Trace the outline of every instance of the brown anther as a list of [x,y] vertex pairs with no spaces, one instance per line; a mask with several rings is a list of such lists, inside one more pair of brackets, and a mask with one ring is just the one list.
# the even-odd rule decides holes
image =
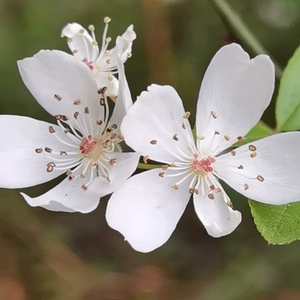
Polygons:
[[111,135],[111,139],[115,139],[117,136],[117,134],[116,133],[112,133]]
[[73,104],[76,105],[80,105],[81,101],[80,99],[76,99],[78,100],[74,100]]
[[213,111],[211,111],[211,115],[215,120],[217,117],[217,116],[215,112]]
[[239,169],[243,169],[243,166],[241,165],[237,168]]
[[249,150],[251,151],[255,151],[256,149],[257,148],[253,145],[249,145]]
[[177,134],[174,134],[173,139],[173,140],[178,141],[178,139]]
[[119,134],[118,137],[118,139],[122,141],[123,140],[125,139],[123,135]]
[[228,207],[229,206],[231,208],[233,208],[233,203],[231,201],[227,201],[226,203]]
[[221,191],[221,189],[220,188],[216,188],[215,191],[215,193],[220,193]]
[[35,151],[37,153],[42,153],[43,149],[41,148],[36,148]]
[[117,125],[116,124],[112,124],[111,127],[111,128],[115,130],[116,128],[117,130]]
[[245,140],[246,139],[242,136],[238,136],[237,139],[240,143],[241,142]]
[[69,118],[67,116],[63,115],[61,117],[62,122],[63,121],[67,121]]
[[96,123],[98,125],[102,125],[103,121],[101,120],[97,120]]
[[75,176],[71,175],[69,177],[68,175],[68,180],[71,181],[75,178],[73,177]]
[[50,133],[54,133],[55,131],[53,127],[51,126],[49,126],[49,131]]
[[60,155],[62,156],[63,155],[67,155],[67,152],[65,151],[60,151]]
[[70,176],[72,174],[72,170],[69,169],[66,173],[67,176]]
[[78,50],[75,49],[71,52],[74,54],[78,53]]
[[100,98],[100,105],[103,106],[105,105],[105,99],[104,98]]
[[155,145],[157,142],[157,140],[152,140],[151,139],[150,144]]
[[160,172],[159,175],[160,177],[164,177],[164,172]]
[[244,184],[244,190],[247,190],[249,188],[248,184]]
[[178,185],[174,185],[171,187],[175,190],[178,190],[179,186],[178,188]]
[[111,62],[109,58],[107,61],[106,59],[106,63],[109,64],[111,64],[109,63]]
[[168,170],[166,169],[170,166],[168,165],[163,165],[161,166],[162,170]]
[[231,153],[232,156],[235,156],[236,155],[236,151],[234,150],[232,150]]
[[194,191],[194,193],[198,195],[199,194],[199,190],[197,189],[193,189]]
[[227,135],[224,136],[224,137],[226,141],[229,141],[230,139],[231,138]]
[[56,94],[55,93],[54,97],[57,101],[61,101],[62,99],[62,97],[60,95]]
[[257,178],[260,182],[263,182],[264,180],[264,178],[260,175],[258,175]]
[[184,129],[186,129],[186,127],[184,123],[182,125],[183,130]]
[[194,193],[194,189],[192,188],[190,188],[189,191],[190,194],[193,194]]
[[85,107],[84,112],[85,114],[89,114],[89,108],[87,107]]
[[216,130],[215,131],[214,135],[215,134],[216,135],[220,135],[220,132]]
[[74,117],[76,120],[79,114],[79,112],[75,112],[74,115]]
[[208,198],[212,200],[214,199],[214,195],[212,194],[208,194]]
[[67,42],[70,43],[72,42],[72,38],[67,37]]
[[202,140],[206,139],[205,138],[204,136],[197,136],[197,139]]
[[113,80],[113,76],[109,74],[108,77],[108,78],[111,82]]
[[107,87],[103,87],[101,88],[96,92],[99,94],[105,95],[103,94],[107,91]]
[[83,184],[81,187],[83,191],[87,191],[87,186]]
[[62,115],[56,115],[54,116],[57,121],[62,119]]
[[85,32],[85,30],[84,29],[80,29],[79,32],[80,34],[84,34]]
[[112,158],[111,160],[110,158],[109,165],[112,166],[116,163],[117,159],[116,158]]
[[84,174],[80,174],[80,178],[83,178],[81,179],[85,178],[85,175]]
[[46,170],[48,171],[46,172],[52,172],[54,168],[53,165],[48,165]]
[[48,147],[45,147],[45,151],[49,153],[53,152],[52,151],[52,149]]
[[253,158],[257,156],[257,154],[258,153],[255,152],[251,153],[250,157],[251,155],[251,158]]
[[66,134],[70,132],[70,130],[71,129],[67,128],[64,130],[64,134],[65,132]]
[[170,166],[172,167],[176,167],[176,164],[173,162],[171,162]]
[[148,157],[147,155],[143,157],[143,160],[144,164],[147,164],[149,159],[149,155]]
[[93,42],[92,40],[92,45],[95,46],[99,45],[98,44],[98,43],[95,39]]
[[214,190],[215,188],[214,184],[213,186],[212,184],[210,187],[211,190]]
[[190,112],[186,112],[183,116],[183,118],[188,119],[190,116]]
[[50,162],[46,165],[48,166],[52,166],[55,167],[56,166],[54,162]]

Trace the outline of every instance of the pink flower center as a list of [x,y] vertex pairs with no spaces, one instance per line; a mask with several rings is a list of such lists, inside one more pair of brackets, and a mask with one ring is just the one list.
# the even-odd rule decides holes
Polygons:
[[82,60],[90,69],[91,70],[93,70],[94,69],[93,62],[88,62],[88,61],[86,58]]
[[93,140],[91,135],[88,135],[88,138],[84,137],[81,142],[79,148],[81,152],[81,154],[88,155],[94,148],[97,143],[97,141]]
[[198,155],[196,154],[194,154],[194,159],[192,163],[192,170],[196,171],[197,172],[203,173],[203,171],[207,173],[213,171],[211,164],[215,162],[215,159],[209,156],[205,159],[198,160]]

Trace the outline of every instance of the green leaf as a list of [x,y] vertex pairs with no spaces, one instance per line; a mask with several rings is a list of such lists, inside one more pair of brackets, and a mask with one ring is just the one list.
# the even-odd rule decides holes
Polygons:
[[273,130],[265,124],[263,122],[259,122],[253,127],[245,137],[245,140],[241,142],[237,142],[237,143],[233,145],[233,147],[237,147],[247,143],[249,143],[268,136],[272,134],[273,134]]
[[279,89],[276,106],[276,118],[277,124],[279,131],[283,131],[300,130],[300,86],[299,82],[300,74],[300,47],[299,47],[289,61],[283,73],[282,80],[281,78]]
[[265,204],[250,200],[249,199],[249,203],[251,210],[252,215],[254,218],[254,222],[258,230],[264,238],[267,241],[271,244],[288,244],[299,239],[300,237],[300,202],[293,203],[286,205],[282,205],[278,206]]

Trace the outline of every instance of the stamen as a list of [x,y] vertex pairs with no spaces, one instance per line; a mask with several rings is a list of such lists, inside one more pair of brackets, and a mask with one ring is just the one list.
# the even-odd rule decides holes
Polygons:
[[264,180],[264,178],[260,175],[258,175],[257,178],[260,182],[263,182]]
[[160,177],[164,177],[165,172],[164,174],[164,172],[160,172],[159,175]]
[[245,140],[245,138],[241,136],[239,136],[238,135],[237,140],[241,142]]
[[233,208],[233,203],[231,201],[227,201],[226,204],[228,206],[231,208]]
[[98,125],[102,125],[103,121],[101,120],[97,120],[96,123]]
[[74,100],[73,104],[76,105],[80,105],[81,101],[80,99],[76,99],[78,100]]
[[208,198],[212,200],[214,199],[214,195],[212,194],[208,194]]
[[42,153],[43,149],[41,148],[36,148],[35,151],[37,153]]
[[196,137],[200,140],[204,140],[206,138],[203,136],[198,136]]
[[74,117],[76,120],[79,114],[79,112],[75,112],[74,115]]
[[100,105],[103,106],[105,105],[105,99],[104,98],[100,98]]
[[257,148],[253,145],[249,145],[249,150],[251,151],[255,151],[256,149]]
[[183,130],[184,129],[186,129],[186,127],[184,123],[182,125]]
[[227,135],[224,136],[224,137],[226,141],[229,141],[230,139],[231,138]]
[[241,165],[237,168],[239,169],[243,169],[243,166]]
[[220,135],[220,132],[216,130],[215,131],[214,135],[215,134],[216,135]]
[[168,170],[166,169],[170,166],[168,165],[162,165],[161,169],[162,167],[162,170]]
[[61,101],[62,99],[62,97],[60,95],[56,94],[55,93],[54,97],[57,101]]
[[244,184],[244,190],[247,190],[249,188],[248,184]]
[[186,112],[183,116],[184,119],[188,119],[190,116],[190,112]]
[[231,152],[232,156],[235,156],[236,155],[236,151],[232,150]]
[[157,142],[157,140],[152,140],[151,139],[150,144],[155,145]]
[[211,111],[211,115],[215,120],[217,117],[217,116],[215,112],[213,111]]
[[221,189],[220,188],[216,188],[215,191],[215,193],[220,193],[221,191]]
[[84,112],[85,114],[89,114],[89,108],[87,107],[85,107]]
[[87,191],[88,187],[87,189],[87,186],[84,184],[83,183],[81,187],[83,191]]
[[174,190],[178,190],[179,187],[177,185],[173,185],[172,187]]
[[104,18],[104,23],[108,24],[111,20],[111,18],[107,17]]
[[63,155],[67,155],[67,152],[65,151],[60,151],[60,155],[62,156]]
[[253,158],[257,156],[257,154],[258,153],[255,152],[251,153],[250,157],[251,155],[251,158]]
[[55,133],[55,131],[53,127],[51,126],[49,126],[49,132],[51,133]]
[[143,157],[143,160],[144,164],[147,164],[149,159],[149,156],[147,155]]
[[45,147],[45,151],[49,153],[53,152],[52,151],[52,149],[48,147]]
[[173,139],[173,140],[178,141],[178,139],[177,134],[174,134]]

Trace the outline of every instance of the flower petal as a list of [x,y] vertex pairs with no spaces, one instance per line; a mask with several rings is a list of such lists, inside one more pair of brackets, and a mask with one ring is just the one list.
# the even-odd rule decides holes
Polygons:
[[117,64],[119,72],[119,94],[117,98],[115,107],[114,108],[113,113],[108,126],[110,126],[113,124],[117,124],[118,126],[117,130],[117,134],[121,134],[120,129],[121,122],[128,111],[133,104],[131,95],[126,78],[125,73],[124,66],[122,62],[121,61],[120,57],[118,57],[117,62]]
[[[96,120],[103,120],[104,111],[99,102],[98,88],[92,73],[82,62],[72,56],[61,51],[53,50],[54,51],[42,50],[31,58],[27,58],[18,62],[19,71],[25,84],[32,94],[44,109],[53,115],[64,115],[68,117],[71,124],[78,129],[77,123],[80,121],[84,122],[85,110],[87,106],[89,109],[89,116],[93,121],[93,125],[96,126]],[[76,100],[80,100],[79,105],[74,104]],[[76,112],[80,112],[76,120],[75,115]]]
[[69,23],[63,28],[61,33],[61,37],[68,37],[68,45],[74,56],[82,61],[86,59],[89,63],[95,61],[99,54],[99,48],[97,44],[96,44],[91,36],[87,31],[87,30],[77,23]]
[[259,202],[277,205],[286,204],[292,202],[300,201],[300,190],[298,189],[300,174],[300,132],[288,132],[271,136],[242,146],[234,150],[235,154],[234,156],[230,153],[224,154],[217,158],[215,165],[215,174],[223,180],[234,189],[248,198]]
[[184,211],[190,197],[188,190],[188,183],[183,183],[178,190],[172,189],[174,179],[166,177],[162,178],[157,175],[162,170],[154,169],[134,176],[129,179],[122,188],[116,191],[112,196],[108,203],[106,215],[107,221],[110,227],[120,232],[135,250],[142,252],[149,252],[163,245],[170,237]]
[[250,60],[249,56],[238,44],[231,44],[221,48],[213,58],[204,76],[199,94],[197,109],[196,128],[197,136],[204,137],[204,140],[198,140],[198,148],[205,154],[217,154],[229,147],[236,142],[238,137],[243,137],[260,119],[264,111],[270,103],[274,88],[274,66],[269,57],[265,55],[260,55]]
[[189,124],[183,117],[185,113],[182,102],[174,88],[170,86],[160,86],[154,84],[148,87],[148,91],[141,94],[126,115],[121,126],[121,131],[125,138],[126,143],[136,151],[146,156],[147,155],[154,160],[167,163],[178,161],[178,157],[182,157],[182,151],[186,155],[192,156],[191,144],[194,144],[192,134],[190,128],[185,126],[185,130],[182,123]]
[[100,199],[100,194],[94,191],[89,189],[89,188],[85,191],[81,188],[82,184],[82,179],[78,177],[71,181],[67,178],[62,181],[62,182],[52,189],[44,194],[36,198],[32,198],[22,192],[21,194],[29,205],[33,207],[42,207],[46,209],[51,211],[64,212],[75,212],[88,213],[94,210],[98,206]]
[[[19,188],[32,186],[49,181],[63,173],[63,170],[59,171],[55,169],[51,172],[47,172],[47,164],[52,161],[48,154],[45,150],[45,147],[58,151],[74,151],[74,149],[60,142],[55,136],[59,135],[61,139],[65,134],[61,128],[56,125],[36,120],[27,117],[4,115],[0,115],[0,133],[2,141],[0,145],[0,187],[9,188]],[[49,125],[57,132],[54,135],[49,132]],[[42,153],[37,153],[35,149],[41,149]]]
[[[240,212],[234,210],[225,203],[230,200],[222,188],[220,192],[214,192],[217,190],[209,190],[209,185],[205,185],[204,189],[202,189],[203,195],[202,193],[194,194],[193,200],[196,213],[207,231],[208,234],[216,238],[224,236],[230,234],[240,223],[242,218]],[[214,197],[211,199],[207,196]]]

